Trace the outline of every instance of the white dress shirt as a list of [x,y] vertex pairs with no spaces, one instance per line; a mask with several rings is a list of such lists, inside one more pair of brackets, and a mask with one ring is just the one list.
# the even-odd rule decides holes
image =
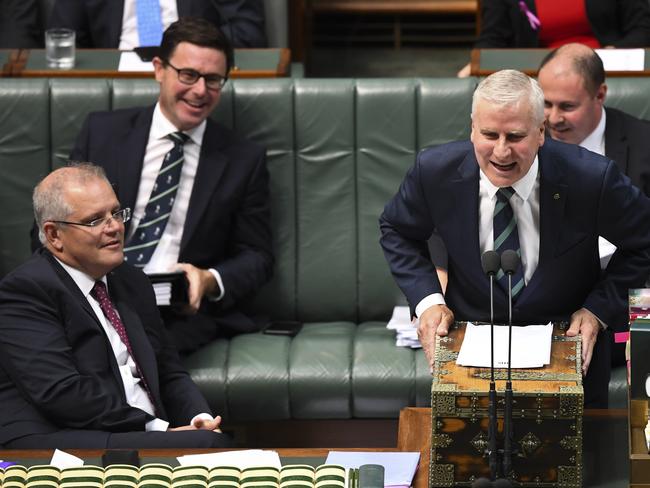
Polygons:
[[[524,272],[524,280],[527,285],[538,265],[540,236],[539,227],[539,164],[536,156],[527,174],[511,186],[516,191],[510,199],[510,203],[517,222],[521,253],[521,262]],[[496,195],[498,188],[492,184],[484,173],[480,169],[479,180],[479,241],[481,253],[493,249],[493,221],[494,209],[497,202]],[[423,298],[416,307],[415,312],[418,317],[428,308],[433,305],[445,303],[444,297],[440,292]]]
[[[68,265],[57,259],[64,269],[71,277],[87,300],[93,310],[106,334],[116,360],[121,377],[127,402],[131,407],[138,408],[155,417],[155,409],[138,375],[136,364],[115,329],[106,318],[98,302],[90,294],[95,284],[95,280],[86,274]],[[147,422],[145,427],[146,431],[163,431],[167,430],[169,423],[159,418]],[[108,288],[106,276],[101,279]]]
[[[70,276],[88,301],[106,334],[116,360],[124,388],[127,403],[132,407],[140,409],[155,417],[155,409],[138,375],[136,363],[128,351],[127,347],[122,341],[117,332],[107,319],[102,310],[98,301],[92,297],[91,292],[95,284],[95,280],[86,274],[70,266],[55,258]],[[157,417],[145,424],[145,431],[166,431],[170,423]],[[190,424],[199,419],[206,420],[213,420],[212,415],[202,412],[193,417]],[[106,286],[108,292],[108,285],[105,275],[101,280]],[[119,315],[119,311],[115,308],[115,312]]]
[[[184,146],[184,159],[179,184],[172,211],[164,231],[150,260],[144,268],[144,273],[170,272],[178,262],[180,251],[180,246],[192,191],[198,167],[202,141],[206,126],[205,120],[199,126],[183,132],[190,137]],[[127,238],[127,242],[135,233],[138,223],[143,219],[146,207],[165,155],[173,148],[174,143],[165,136],[178,130],[164,115],[157,103],[154,111],[143,163],[141,175],[132,221]],[[218,300],[224,296],[225,289],[220,275],[214,268],[209,270],[219,285],[220,294],[213,299]]]
[[[579,145],[584,148],[600,155],[605,155],[605,139],[606,117],[606,112],[604,108],[602,108],[602,115],[599,123],[592,133],[587,136]],[[615,252],[617,247],[599,235],[599,250],[601,269],[605,269],[614,252]]]
[[[140,45],[137,21],[136,4],[136,0],[124,0],[124,4],[122,20],[122,30],[118,47],[121,50],[132,50]],[[177,0],[159,0],[161,12],[162,29],[163,31],[172,23],[178,19],[177,4]]]

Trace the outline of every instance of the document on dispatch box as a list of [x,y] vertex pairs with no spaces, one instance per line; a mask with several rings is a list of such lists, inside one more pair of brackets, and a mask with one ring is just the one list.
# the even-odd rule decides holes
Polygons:
[[[512,326],[512,346],[511,350],[512,368],[539,368],[550,363],[553,323],[543,325]],[[478,325],[468,321],[466,326],[465,335],[456,363],[461,366],[482,367],[490,367],[491,352],[490,347],[490,324]],[[507,368],[508,358],[508,325],[494,325],[494,368]]]

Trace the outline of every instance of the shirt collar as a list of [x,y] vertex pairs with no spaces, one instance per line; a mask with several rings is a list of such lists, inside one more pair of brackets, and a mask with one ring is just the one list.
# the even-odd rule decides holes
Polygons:
[[[64,269],[70,276],[86,298],[89,295],[95,284],[96,280],[91,277],[85,273],[63,262],[56,257],[55,258]],[[105,275],[98,281],[102,281],[107,286],[107,280]]]
[[[535,185],[538,175],[538,169],[539,165],[538,160],[538,155],[536,155],[532,164],[528,172],[519,180],[512,184],[512,187],[520,198],[525,201],[529,198]],[[485,190],[490,198],[494,198],[499,188],[491,183],[490,181],[482,170],[480,170],[480,184]]]
[[[158,102],[155,107],[153,115],[150,133],[156,140],[165,138],[168,134],[179,131],[165,116],[160,108],[160,103]],[[191,141],[200,146],[202,142],[203,135],[205,131],[207,120],[204,120],[203,122],[194,128],[183,131],[189,137]]]
[[587,136],[579,145],[584,148],[598,154],[604,155],[604,139],[606,123],[606,113],[604,108],[600,108],[602,112],[600,120],[594,131]]

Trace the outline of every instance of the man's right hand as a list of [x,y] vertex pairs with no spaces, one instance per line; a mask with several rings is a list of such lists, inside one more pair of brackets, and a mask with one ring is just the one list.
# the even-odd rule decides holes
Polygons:
[[434,305],[426,309],[419,318],[418,337],[421,343],[430,366],[430,371],[433,373],[435,358],[435,352],[436,336],[446,336],[450,327],[454,321],[454,314],[445,304]]

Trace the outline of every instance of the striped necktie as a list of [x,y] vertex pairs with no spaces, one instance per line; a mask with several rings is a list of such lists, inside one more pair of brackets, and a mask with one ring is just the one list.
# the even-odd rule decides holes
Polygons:
[[173,147],[166,155],[155,182],[148,202],[145,208],[145,213],[136,230],[124,249],[124,258],[128,263],[138,267],[144,267],[149,261],[167,225],[173,206],[179,185],[182,166],[184,159],[184,145],[190,137],[179,131],[166,136],[175,143]]
[[139,42],[139,46],[159,46],[162,39],[163,28],[161,18],[161,8],[158,0],[136,0],[136,11]]
[[[494,250],[500,254],[507,249],[515,250],[521,258],[521,252],[518,233],[517,222],[510,203],[510,199],[516,191],[511,187],[504,188],[499,188],[496,195],[497,199],[494,211],[493,222]],[[514,301],[524,287],[523,266],[520,265],[518,269],[512,277],[512,295]],[[508,289],[508,277],[501,269],[497,274],[497,281],[503,290],[507,293]]]

